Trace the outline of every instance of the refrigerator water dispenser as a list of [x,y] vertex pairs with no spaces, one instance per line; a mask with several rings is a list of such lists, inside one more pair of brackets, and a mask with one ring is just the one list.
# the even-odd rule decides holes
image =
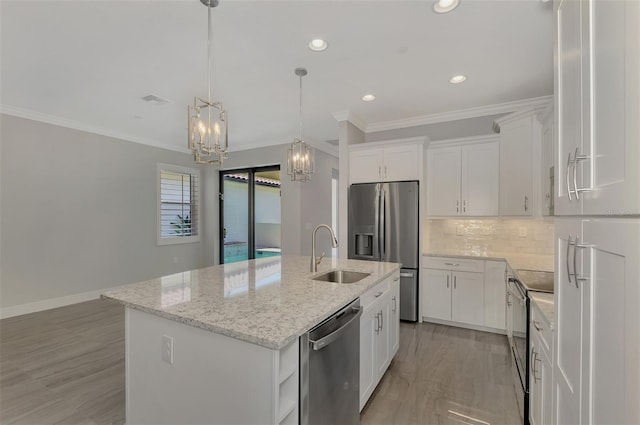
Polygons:
[[355,235],[356,239],[355,244],[356,250],[355,254],[358,256],[373,256],[373,233],[358,233]]

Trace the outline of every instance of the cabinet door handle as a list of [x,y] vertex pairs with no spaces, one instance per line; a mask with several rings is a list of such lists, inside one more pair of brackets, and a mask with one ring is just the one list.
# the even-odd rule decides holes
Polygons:
[[457,286],[457,276],[454,276],[453,279],[453,286],[455,290]]
[[568,280],[569,283],[571,283],[571,275],[569,261],[570,251],[570,247],[572,243],[572,238],[570,234],[568,236],[566,254],[566,265]]
[[459,213],[459,200],[456,200],[456,213]]
[[540,326],[538,322],[534,320],[533,323],[534,326],[537,331],[542,331],[543,328]]
[[380,297],[383,293],[383,291],[379,291],[379,292],[375,294],[375,298],[376,298]]
[[535,349],[534,351],[534,346],[532,346],[531,349],[530,357],[531,361],[530,368],[531,372],[534,373],[534,360],[533,362],[534,357]]
[[383,166],[379,165],[379,177],[382,178],[382,167]]
[[397,277],[392,280],[395,282],[400,280],[400,277]]
[[579,161],[585,160],[589,158],[588,156],[578,154],[579,148],[577,147],[574,154],[573,167],[573,180],[574,192],[577,200],[581,199],[579,193],[585,191],[590,190],[586,188],[577,188],[577,166]]
[[393,310],[392,310],[394,314],[396,313],[397,305],[396,296],[394,296],[393,298],[392,296],[393,304]]
[[566,169],[566,176],[565,174],[566,180],[566,185],[568,200],[572,202],[572,195],[571,197],[572,191],[570,185],[570,178],[569,176],[570,172],[570,168],[573,162],[572,163],[571,156],[571,151],[568,156],[567,164]]
[[524,211],[527,212],[528,210],[528,197],[526,196],[524,196]]
[[446,285],[448,289],[449,288],[450,282],[449,283],[450,279],[450,277],[451,276],[447,275],[447,281]]
[[453,266],[456,267],[460,265],[461,264],[457,263],[445,262],[444,264],[449,266]]
[[385,164],[384,171],[384,176],[386,179],[387,175],[387,167]]
[[384,316],[382,311],[381,310],[380,315],[381,319],[380,330],[382,330],[384,325]]
[[379,313],[375,315],[376,319],[376,324],[375,333],[378,334],[380,330],[380,320]]
[[578,286],[578,281],[585,281],[589,279],[586,277],[578,276],[577,269],[577,250],[578,248],[582,249],[594,246],[592,245],[584,244],[580,244],[579,242],[579,238],[577,235],[575,241],[573,244],[575,246],[574,249],[573,262],[574,272],[573,274],[576,285],[577,288]]
[[463,212],[466,212],[466,200],[463,200]]
[[537,358],[538,354],[539,353],[535,352],[533,347],[532,346],[531,355],[531,363],[530,367],[534,381],[535,382],[539,381],[541,379],[536,376],[537,371],[535,367],[535,363],[538,361],[542,361],[541,360]]

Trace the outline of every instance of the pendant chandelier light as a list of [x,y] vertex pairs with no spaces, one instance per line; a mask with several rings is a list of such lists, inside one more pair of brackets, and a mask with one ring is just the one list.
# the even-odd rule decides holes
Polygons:
[[314,150],[306,143],[302,140],[302,77],[308,74],[306,68],[295,68],[295,75],[299,76],[300,86],[299,124],[299,138],[294,138],[290,148],[288,150],[287,172],[292,181],[308,182],[314,171]]
[[194,157],[196,163],[222,166],[224,161],[228,156],[228,124],[227,113],[221,102],[215,102],[211,100],[212,90],[212,35],[211,10],[218,5],[219,0],[200,0],[202,4],[206,6],[208,11],[208,64],[207,68],[208,86],[208,96],[206,100],[196,96],[193,105],[188,107],[188,145]]

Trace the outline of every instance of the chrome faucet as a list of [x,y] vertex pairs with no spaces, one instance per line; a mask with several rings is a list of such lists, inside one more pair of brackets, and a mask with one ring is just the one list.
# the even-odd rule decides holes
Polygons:
[[312,246],[310,268],[310,272],[317,272],[317,267],[325,256],[324,252],[321,254],[320,259],[316,258],[316,234],[319,229],[324,227],[330,232],[331,236],[331,242],[333,248],[338,248],[338,243],[335,234],[332,228],[325,224],[319,224],[314,230],[312,236]]

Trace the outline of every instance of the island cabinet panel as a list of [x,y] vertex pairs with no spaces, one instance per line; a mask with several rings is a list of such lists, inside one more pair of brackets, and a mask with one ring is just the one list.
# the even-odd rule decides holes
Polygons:
[[[264,424],[298,423],[298,339],[280,350],[274,350],[170,320],[133,309],[126,308],[126,412],[127,424]],[[172,363],[163,360],[163,337],[170,337],[173,343]]]
[[399,271],[372,288],[360,297],[361,306],[363,311],[360,321],[360,410],[362,410],[389,366],[399,347]]

